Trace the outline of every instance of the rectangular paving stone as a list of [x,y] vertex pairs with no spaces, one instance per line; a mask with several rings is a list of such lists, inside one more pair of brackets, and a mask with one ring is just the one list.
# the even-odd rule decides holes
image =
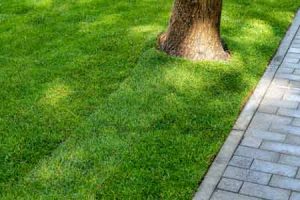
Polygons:
[[[300,95],[298,94],[292,93],[288,93],[284,95],[284,100],[294,101],[299,102],[300,100]],[[291,86],[291,85],[290,83],[290,87],[295,87],[299,88],[300,86]],[[294,82],[293,82],[291,83],[296,83]]]
[[300,145],[300,137],[295,135],[287,135],[286,140],[285,138],[285,143],[290,144],[296,145]]
[[275,142],[271,142],[268,141],[264,142],[263,142],[261,146],[261,149],[277,152],[287,154],[298,156],[300,156],[300,146],[287,144]]
[[300,75],[300,69],[295,69],[293,73],[299,75]]
[[[275,78],[274,80],[273,78],[273,82],[272,80],[271,86],[276,86],[287,87],[289,85],[290,81],[285,79],[283,79]],[[294,70],[294,68],[289,68],[292,69]]]
[[273,175],[271,181],[270,180],[270,185],[274,187],[279,187],[285,189],[297,191],[300,191],[300,179],[291,178],[283,176],[275,175]]
[[291,45],[292,48],[300,48],[300,44],[298,43],[294,43],[294,41]]
[[241,194],[250,195],[248,196],[253,196],[266,199],[275,200],[288,200],[290,195],[290,191],[278,188],[274,188],[269,186],[264,186],[256,184],[245,182],[242,187],[240,191]]
[[[288,116],[293,117],[300,118],[300,112],[299,110],[291,109],[284,108],[280,108],[278,111],[278,114],[284,116]],[[299,99],[300,101],[300,97],[299,95]]]
[[[299,46],[300,44],[298,41],[294,41],[291,47],[295,47]],[[300,54],[298,53],[288,52],[288,54]],[[298,46],[296,46],[296,45],[297,45]],[[298,48],[299,48],[300,47],[298,47]]]
[[270,127],[271,131],[282,133],[285,134],[289,134],[300,135],[300,127],[287,125],[276,124],[272,124],[271,129]]
[[296,175],[298,168],[293,166],[289,166],[287,165],[270,162],[258,160],[254,160],[254,161],[250,169],[259,171],[269,173],[286,176],[290,177],[294,177]]
[[293,126],[300,126],[300,118],[295,118],[292,123]]
[[297,63],[295,64],[299,63],[299,59],[297,58],[288,58],[287,57],[286,62],[293,63]]
[[255,128],[264,130],[268,130],[271,124],[272,124],[272,120],[269,120],[273,118],[272,116],[276,116],[271,114],[261,113],[257,112],[252,119],[251,124],[250,122],[249,128]]
[[266,140],[274,141],[278,141],[283,142],[285,140],[286,136],[285,134],[278,133],[276,132],[266,131],[258,129],[248,129],[245,135],[248,136],[250,136]]
[[[278,70],[278,73],[283,73],[292,74],[293,73],[295,69],[293,68],[284,67],[280,67]],[[288,58],[288,60],[295,60],[293,59],[298,60],[295,58]]]
[[289,200],[300,200],[300,193],[296,192],[292,192],[291,196]]
[[293,44],[300,44],[300,40],[295,40],[294,39]]
[[300,44],[298,43],[293,43],[292,42],[291,47],[297,48],[300,48]]
[[288,58],[300,58],[300,53],[289,53],[285,56]]
[[285,108],[289,108],[296,109],[298,107],[299,103],[294,101],[282,100],[277,100],[265,98],[264,99],[261,104],[261,105],[268,106],[272,106]]
[[292,43],[291,47],[298,48],[300,48],[300,44],[298,43]]
[[250,136],[246,136],[248,137],[243,138],[241,145],[249,147],[258,148],[259,148],[260,144],[261,146],[262,140],[263,139],[259,138]]
[[300,88],[300,82],[298,81],[289,81],[289,85],[287,85],[291,88],[296,89]]
[[239,156],[233,156],[230,162],[229,161],[229,165],[238,167],[243,168],[249,168],[253,160],[252,158],[243,157]]
[[289,52],[296,53],[300,53],[300,48],[291,48],[290,47]]
[[296,81],[300,81],[300,76],[298,75],[291,74],[281,73],[277,73],[276,76],[276,78],[280,78],[290,80]]
[[260,199],[253,197],[251,197],[235,193],[219,190],[217,190],[217,191],[213,193],[212,198],[209,200],[260,200]]
[[241,187],[243,183],[242,181],[234,180],[235,179],[222,178],[219,184],[218,183],[218,188],[221,189],[228,191],[237,192],[238,192]]
[[292,117],[284,116],[280,116],[272,114],[262,113],[257,112],[253,118],[249,126],[249,128],[254,128],[264,130],[268,130],[271,124],[289,124],[291,123],[293,119]]
[[[284,62],[292,63],[296,63],[295,64],[299,62],[299,59],[297,58],[285,58]],[[277,71],[280,73],[281,73],[281,71]],[[284,73],[286,73],[285,71]]]
[[279,100],[280,98],[281,100],[285,92],[285,89],[284,88],[274,87],[270,87],[266,93],[265,97],[268,98],[277,99]]
[[300,65],[298,64],[291,63],[285,62],[283,62],[281,66],[284,67],[296,68],[300,68]]
[[264,172],[259,172],[247,169],[238,168],[236,167],[228,166],[225,171],[223,175],[224,177],[238,180],[251,182],[261,184],[268,184],[269,181],[271,177],[271,174],[263,173]]
[[[292,122],[293,118],[292,117],[284,116],[272,115],[270,116],[269,114],[269,118],[267,115],[266,113],[264,116],[264,117],[268,117],[268,118],[264,119],[267,121],[269,120],[270,121],[274,124],[290,124]],[[258,114],[257,112],[256,116]]]
[[278,109],[279,108],[274,106],[260,105],[258,111],[263,113],[267,113],[274,114],[277,112]]
[[288,155],[283,154],[280,156],[279,163],[281,163],[294,166],[300,167],[300,157]]
[[235,155],[239,156],[243,156],[247,157],[252,158],[263,160],[276,162],[279,158],[279,153],[268,151],[264,151],[266,150],[252,148],[243,146],[239,146],[236,151],[235,154]]

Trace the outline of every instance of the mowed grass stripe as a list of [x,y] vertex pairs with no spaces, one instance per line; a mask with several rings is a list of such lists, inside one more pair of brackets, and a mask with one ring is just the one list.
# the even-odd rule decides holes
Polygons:
[[[132,32],[124,38],[140,33],[144,37],[140,40],[144,45],[141,49],[143,53],[127,76],[122,79],[115,90],[110,90],[105,97],[95,103],[90,112],[86,114],[86,107],[81,107],[81,101],[69,108],[73,113],[79,105],[81,111],[79,116],[84,116],[80,123],[70,125],[72,134],[64,138],[65,142],[56,149],[50,157],[40,156],[41,160],[31,165],[19,180],[5,185],[2,195],[4,199],[20,197],[49,199],[53,198],[98,199],[139,199],[143,198],[156,199],[190,199],[211,162],[230,130],[247,96],[255,86],[290,22],[299,2],[281,1],[240,1],[226,0],[224,4],[222,34],[232,53],[232,58],[228,63],[206,62],[197,63],[169,57],[155,50],[155,35],[165,26],[171,4],[171,0],[163,4],[156,1],[122,1],[118,11],[129,12],[145,24],[131,28]],[[63,100],[50,88],[50,93],[43,100],[55,105]],[[138,12],[134,9],[129,9],[129,5],[135,5],[144,11],[142,5],[148,5],[147,12]],[[64,94],[67,89],[59,79],[54,85]],[[69,74],[62,70],[58,77],[71,75],[78,67],[70,68]],[[109,10],[111,4],[98,1],[103,6]],[[53,72],[61,71],[55,65],[51,65]],[[61,123],[64,128],[68,118],[62,118]],[[92,0],[84,2],[89,6],[97,2]],[[87,101],[92,96],[76,97]],[[46,132],[44,140],[48,141],[49,132]],[[85,89],[94,84],[82,82],[86,84]],[[158,14],[159,22],[152,19]],[[96,81],[104,77],[95,76]],[[104,85],[98,85],[99,92]],[[49,114],[54,114],[54,110],[49,110]],[[87,63],[94,65],[88,58]],[[111,59],[112,63],[119,61]],[[106,71],[108,75],[113,73]],[[87,78],[86,73],[82,77]],[[34,109],[33,114],[37,113]]]
[[[1,101],[0,110],[0,137],[2,145],[0,145],[0,182],[1,192],[3,192],[26,174],[32,170],[39,160],[47,156],[72,134],[76,134],[76,130],[80,124],[85,124],[88,117],[104,100],[111,93],[118,89],[119,85],[130,73],[131,69],[135,67],[137,61],[143,49],[148,45],[145,41],[153,40],[156,36],[157,25],[146,29],[147,34],[142,30],[145,18],[136,21],[130,10],[134,5],[141,12],[158,6],[148,2],[129,4],[125,2],[114,2],[96,1],[88,3],[76,1],[52,1],[42,6],[42,1],[7,1],[1,1],[0,11],[1,15],[0,54],[5,59],[0,59],[0,82],[1,86],[0,97]],[[154,13],[147,17],[153,19]]]

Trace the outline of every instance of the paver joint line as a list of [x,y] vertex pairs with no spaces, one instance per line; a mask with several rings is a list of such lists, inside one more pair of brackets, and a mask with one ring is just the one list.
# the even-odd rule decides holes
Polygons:
[[300,31],[300,11],[299,9],[291,26],[287,32],[278,49],[276,54],[269,65],[251,97],[245,106],[223,146],[206,175],[193,199],[198,200],[225,200],[229,199],[242,200],[255,200],[262,199],[279,200],[300,199],[300,106]]

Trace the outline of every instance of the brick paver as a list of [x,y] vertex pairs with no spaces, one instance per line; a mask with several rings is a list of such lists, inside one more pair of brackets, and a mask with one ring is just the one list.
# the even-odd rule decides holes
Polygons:
[[240,143],[235,150],[210,198],[210,199],[225,200],[269,199],[270,200],[300,200],[300,99],[300,31],[298,29],[282,62],[277,70],[273,79],[251,121]]

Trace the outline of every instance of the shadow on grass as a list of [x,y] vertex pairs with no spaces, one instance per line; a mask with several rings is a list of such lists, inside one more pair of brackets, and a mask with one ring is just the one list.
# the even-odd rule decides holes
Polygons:
[[[70,95],[60,100],[60,109],[38,104],[26,115],[19,116],[18,120],[25,124],[16,127],[15,121],[6,120],[11,123],[3,131],[7,132],[3,141],[8,147],[0,152],[4,162],[0,162],[3,186],[2,195],[5,199],[21,196],[25,198],[101,198],[112,199],[116,198],[187,199],[191,197],[214,157],[230,130],[239,112],[243,100],[254,87],[276,47],[297,6],[284,0],[279,3],[272,2],[267,6],[260,1],[243,1],[248,7],[242,10],[238,2],[227,0],[225,4],[223,35],[233,55],[232,60],[226,63],[208,62],[194,63],[176,58],[172,58],[154,49],[155,37],[166,24],[171,1],[167,1],[163,7],[156,1],[120,1],[112,3],[105,1],[79,1],[73,4],[58,1],[47,8],[43,7],[34,17],[29,17],[27,23],[42,29],[52,27],[53,40],[37,39],[30,48],[25,47],[17,52],[30,57],[40,56],[37,61],[29,62],[33,71],[26,71],[18,85],[24,84],[23,88],[31,93],[21,93],[25,99],[33,96],[38,99],[44,97],[49,85],[58,80],[64,83],[70,91]],[[282,20],[265,14],[267,10],[271,13],[281,12]],[[25,140],[10,142],[23,132]],[[80,117],[74,121],[74,116],[67,112],[63,112],[62,107]],[[17,43],[6,48],[11,51],[21,45]],[[25,110],[32,106],[33,100],[27,100]],[[34,73],[34,85],[26,79]],[[289,5],[283,12],[280,8],[283,2]],[[14,69],[21,69],[22,59]],[[61,30],[66,34],[61,42]],[[13,97],[23,91],[8,94]],[[58,15],[58,22],[50,17]],[[46,42],[44,47],[39,46],[39,42]],[[21,146],[20,150],[14,151],[15,146]],[[12,51],[3,55],[12,56]],[[14,133],[13,137],[9,137],[9,133]]]
[[[87,1],[77,1],[72,3],[65,1],[19,1],[7,0],[1,2],[0,9],[1,16],[0,37],[1,48],[0,71],[1,85],[0,98],[2,103],[0,107],[1,142],[0,151],[0,187],[3,188],[0,193],[11,187],[21,178],[32,170],[39,160],[47,156],[70,136],[75,133],[80,123],[85,124],[88,117],[110,94],[117,90],[119,86],[129,75],[143,51],[149,47],[155,39],[156,33],[160,27],[151,22],[151,26],[147,26],[149,21],[157,18],[161,23],[163,12],[159,15],[154,13],[158,6],[148,2],[127,2]],[[137,19],[135,15],[149,12],[148,17]],[[66,87],[68,95],[64,94]],[[2,14],[9,17],[2,18]],[[136,11],[131,10],[134,6]]]

